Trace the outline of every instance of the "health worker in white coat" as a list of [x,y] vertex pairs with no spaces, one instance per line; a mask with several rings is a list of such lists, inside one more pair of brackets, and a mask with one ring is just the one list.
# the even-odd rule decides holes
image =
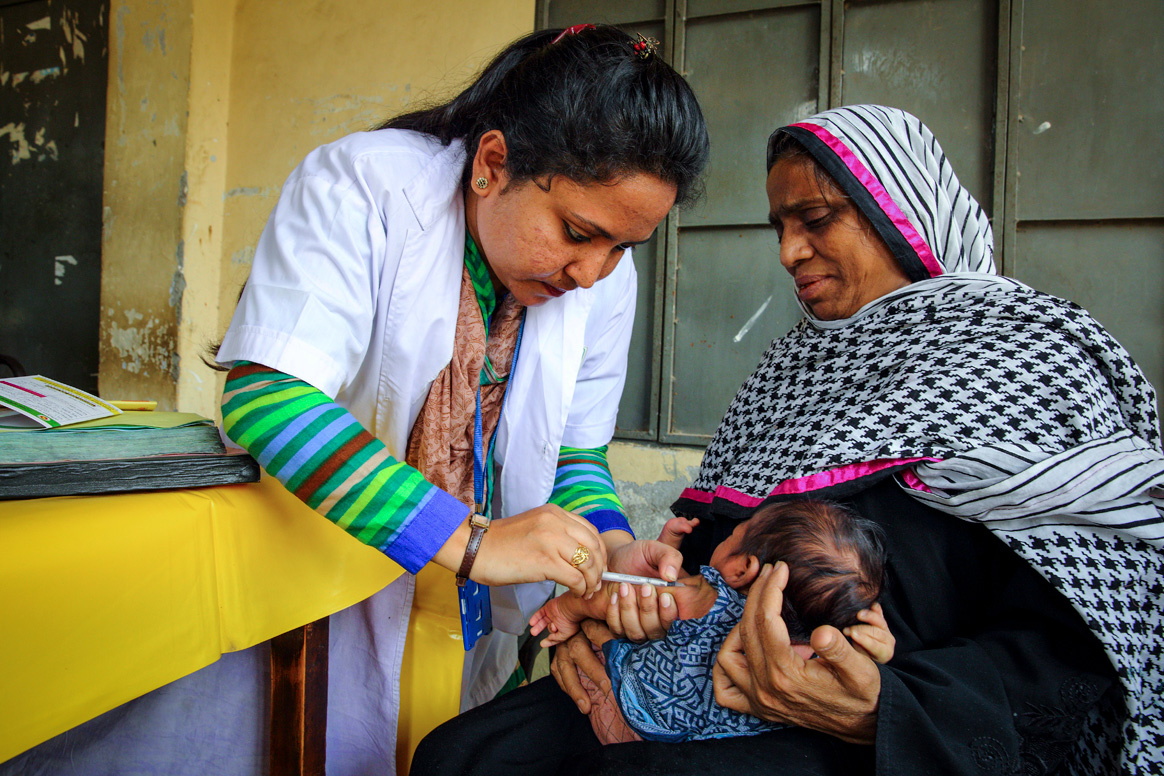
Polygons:
[[[327,769],[336,774],[393,769],[399,665],[418,572],[435,565],[454,572],[463,607],[467,652],[462,707],[492,698],[515,670],[517,635],[557,581],[576,592],[596,593],[604,569],[676,578],[679,553],[656,542],[634,542],[604,458],[623,389],[636,294],[631,248],[647,241],[674,204],[689,201],[709,153],[705,124],[691,89],[655,52],[656,43],[607,27],[583,26],[533,33],[506,48],[465,91],[446,104],[394,118],[377,130],[347,137],[313,151],[290,176],[256,249],[251,275],[217,357],[231,367],[223,400],[224,429],[292,492],[357,538],[380,549],[410,572],[364,603],[332,616]],[[632,638],[661,633],[675,609],[668,596],[633,592],[611,602],[609,619]]]

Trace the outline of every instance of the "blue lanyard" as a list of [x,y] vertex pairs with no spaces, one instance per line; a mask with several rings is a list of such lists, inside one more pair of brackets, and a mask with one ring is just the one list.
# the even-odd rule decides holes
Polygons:
[[[503,394],[501,412],[498,418],[498,423],[490,440],[488,457],[485,455],[481,403],[481,386],[477,388],[474,434],[474,459],[473,463],[475,511],[486,516],[491,516],[491,500],[488,496],[488,461],[492,460],[497,434],[509,395],[509,390],[514,378],[526,316],[523,311],[513,355]],[[463,642],[466,651],[470,650],[481,637],[491,632],[492,626],[490,597],[488,588],[469,579],[466,584],[457,588],[458,592]]]
[[525,312],[523,311],[508,375],[504,389],[501,412],[489,443],[488,456],[484,452],[482,411],[481,402],[481,388],[479,384],[476,395],[476,406],[474,436],[474,456],[473,465],[475,510],[482,515],[491,516],[491,499],[487,500],[488,482],[487,464],[493,457],[499,426],[508,400],[509,392],[516,369],[525,321]]

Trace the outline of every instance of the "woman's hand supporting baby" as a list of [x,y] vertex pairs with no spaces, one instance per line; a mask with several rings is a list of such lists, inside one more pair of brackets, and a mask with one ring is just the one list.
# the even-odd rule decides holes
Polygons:
[[788,579],[788,566],[782,562],[773,567],[766,566],[749,593],[741,621],[728,636],[719,654],[713,675],[716,700],[722,706],[771,721],[789,723],[823,732],[853,743],[872,744],[876,736],[878,703],[881,686],[880,671],[865,651],[883,655],[886,641],[868,638],[880,623],[862,617],[871,628],[853,626],[855,637],[866,649],[855,649],[835,627],[821,626],[812,632],[811,645],[817,656],[807,661],[794,652],[782,617],[783,589]]
[[556,649],[550,670],[560,688],[570,696],[583,714],[589,714],[591,709],[590,696],[582,686],[578,673],[586,675],[597,686],[602,694],[610,693],[611,683],[602,662],[596,657],[592,644],[599,647],[614,636],[605,625],[595,620],[587,620],[582,623],[583,632],[574,635]]

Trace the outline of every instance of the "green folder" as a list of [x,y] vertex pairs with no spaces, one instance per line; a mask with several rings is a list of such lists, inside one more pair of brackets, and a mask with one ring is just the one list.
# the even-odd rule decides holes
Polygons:
[[119,415],[58,428],[46,429],[3,430],[0,434],[0,500],[9,499],[197,487],[258,481],[259,465],[246,453],[225,448],[216,426],[208,419],[191,413],[151,412],[126,412]]

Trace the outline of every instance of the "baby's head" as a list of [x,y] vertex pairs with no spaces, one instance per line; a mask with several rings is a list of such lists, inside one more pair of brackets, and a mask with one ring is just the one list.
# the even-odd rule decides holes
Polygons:
[[845,507],[821,500],[796,500],[771,504],[761,508],[748,520],[740,523],[729,537],[716,548],[710,562],[732,587],[745,593],[764,564],[783,560],[789,567],[789,581],[785,588],[782,615],[793,643],[806,643],[815,627],[826,624],[840,628],[857,624],[857,612],[871,606],[880,595],[884,576],[885,554],[878,527]]

